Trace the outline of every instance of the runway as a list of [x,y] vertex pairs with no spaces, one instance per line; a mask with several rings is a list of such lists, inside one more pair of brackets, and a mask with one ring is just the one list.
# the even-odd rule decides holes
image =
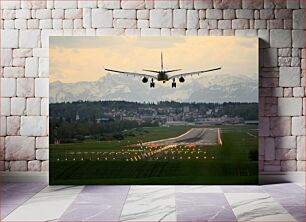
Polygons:
[[188,144],[203,145],[216,145],[218,142],[218,128],[193,128],[191,129],[185,133],[177,137],[160,140],[143,143],[143,145],[158,145],[162,146],[175,145],[184,145]]

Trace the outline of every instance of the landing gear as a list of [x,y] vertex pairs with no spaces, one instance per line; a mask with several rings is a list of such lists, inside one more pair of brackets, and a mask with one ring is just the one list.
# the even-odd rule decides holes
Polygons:
[[172,86],[172,88],[176,88],[176,84],[175,79],[173,79]]
[[155,86],[155,84],[153,78],[152,79],[150,84],[150,88],[154,88]]

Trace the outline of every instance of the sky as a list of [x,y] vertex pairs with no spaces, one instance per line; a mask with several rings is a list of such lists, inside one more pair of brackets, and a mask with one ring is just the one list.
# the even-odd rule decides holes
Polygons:
[[232,75],[240,75],[257,78],[258,74],[258,39],[255,37],[226,37],[222,36],[214,37],[205,36],[183,37],[126,37],[122,36],[114,37],[72,37],[62,36],[60,37],[50,37],[49,59],[50,63],[50,82],[59,81],[66,83],[73,83],[83,81],[95,81],[107,74],[104,68],[116,69],[126,71],[145,73],[142,69],[149,69],[160,70],[160,54],[163,53],[164,63],[164,69],[182,69],[182,72],[187,72],[196,71],[214,68],[222,66],[222,70],[217,73]]

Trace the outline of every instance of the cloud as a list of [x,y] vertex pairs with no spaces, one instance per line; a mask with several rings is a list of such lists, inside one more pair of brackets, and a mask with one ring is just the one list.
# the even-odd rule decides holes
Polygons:
[[99,48],[103,48],[112,47],[116,45],[126,44],[124,43],[125,39],[124,38],[104,37],[99,37],[89,36],[85,37],[79,36],[72,36],[74,37],[68,36],[50,36],[50,48]]
[[160,48],[158,49],[175,47],[177,44],[181,44],[185,42],[185,37],[144,37],[146,38],[140,37],[125,37],[127,36],[109,37],[105,36],[101,37],[88,37],[76,36],[72,37],[68,36],[51,36],[50,39],[50,48],[110,48],[119,47],[119,49],[121,45],[130,45],[134,47],[145,48]]
[[129,43],[133,44],[135,47],[146,48],[156,48],[160,49],[176,47],[178,44],[182,44],[186,42],[184,37],[160,37],[157,36],[153,37],[144,37],[146,38],[140,37],[136,39],[130,39]]
[[72,51],[74,53],[80,53],[79,49],[73,48]]

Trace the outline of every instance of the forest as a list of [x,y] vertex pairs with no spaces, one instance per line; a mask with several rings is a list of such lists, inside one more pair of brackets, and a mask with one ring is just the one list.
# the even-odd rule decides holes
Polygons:
[[225,103],[221,104],[215,103],[182,103],[170,101],[165,101],[157,103],[141,103],[122,101],[98,101],[96,102],[82,101],[77,102],[57,103],[50,104],[50,144],[56,140],[60,139],[62,143],[78,142],[87,139],[100,140],[98,141],[109,140],[122,140],[126,136],[134,136],[132,135],[125,135],[124,130],[136,128],[159,126],[163,121],[160,120],[171,116],[183,121],[188,121],[201,118],[237,117],[246,120],[258,120],[258,103]]
[[54,103],[50,104],[50,117],[62,117],[67,120],[75,118],[78,113],[81,119],[93,120],[99,118],[107,113],[118,111],[135,112],[135,113],[140,112],[140,109],[149,109],[147,108],[156,109],[158,113],[160,111],[157,109],[175,109],[176,113],[182,112],[184,107],[188,106],[191,112],[199,112],[203,113],[210,109],[216,109],[220,110],[216,113],[212,113],[211,117],[220,117],[226,115],[232,117],[238,116],[246,120],[258,120],[258,103],[236,103],[232,102],[220,104],[221,103],[183,103],[171,101],[163,101],[156,103],[142,103],[122,101],[97,101],[93,102],[87,101],[79,101],[75,102],[59,103]]

